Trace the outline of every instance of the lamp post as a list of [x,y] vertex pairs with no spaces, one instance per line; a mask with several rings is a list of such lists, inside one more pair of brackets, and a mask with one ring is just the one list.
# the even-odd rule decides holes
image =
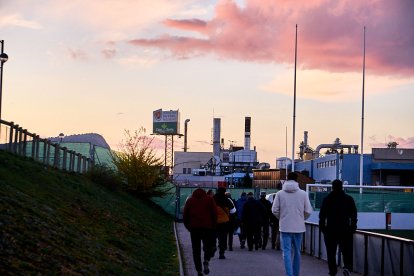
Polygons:
[[0,121],[2,118],[2,87],[3,69],[3,65],[8,59],[8,55],[2,51],[4,51],[4,40],[0,40],[1,45],[0,62]]
[[60,141],[59,140],[59,144],[62,143],[63,139],[65,136],[63,133],[60,133],[58,137],[59,137]]

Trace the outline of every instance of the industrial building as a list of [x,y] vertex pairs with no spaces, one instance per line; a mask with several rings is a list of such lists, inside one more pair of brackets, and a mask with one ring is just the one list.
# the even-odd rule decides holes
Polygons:
[[238,186],[242,183],[241,179],[247,175],[251,176],[252,170],[260,164],[257,161],[257,153],[255,148],[251,149],[250,143],[251,127],[251,117],[245,117],[244,147],[237,147],[231,144],[229,148],[224,148],[224,140],[221,136],[221,118],[213,118],[213,127],[212,152],[174,152],[173,182],[182,185],[189,185],[208,186],[215,187],[223,185],[229,185],[230,181],[234,185]]
[[[300,145],[299,159],[295,160],[295,171],[300,172],[312,178],[317,182],[322,183],[329,183],[335,179],[341,179],[350,185],[360,185],[360,162],[361,156],[358,152],[358,145],[354,145],[342,144],[338,137],[333,143],[318,145],[314,151],[307,143],[307,133],[305,130],[304,140]],[[409,149],[397,148],[397,143],[389,143],[388,148],[372,148],[372,154],[363,154],[363,185],[407,186],[414,186],[414,149]],[[322,148],[326,151],[321,152]]]

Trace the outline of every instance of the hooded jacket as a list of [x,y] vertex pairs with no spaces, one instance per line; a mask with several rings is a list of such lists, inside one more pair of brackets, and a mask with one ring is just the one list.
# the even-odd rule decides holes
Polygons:
[[333,191],[325,197],[323,201],[320,209],[319,218],[319,225],[322,232],[329,231],[327,232],[346,233],[353,233],[357,228],[357,209],[354,201],[352,197],[346,194],[342,189],[338,191]]
[[273,202],[272,208],[272,212],[279,220],[279,228],[280,232],[295,233],[302,233],[306,231],[305,225],[305,221],[311,214],[313,210],[307,193],[299,188],[299,184],[293,180],[286,180],[282,187],[282,190],[277,193]]
[[214,229],[216,226],[217,214],[215,201],[212,197],[208,196],[204,189],[199,188],[194,191],[192,195],[186,202],[184,207],[183,220],[185,227],[190,231],[193,229]]

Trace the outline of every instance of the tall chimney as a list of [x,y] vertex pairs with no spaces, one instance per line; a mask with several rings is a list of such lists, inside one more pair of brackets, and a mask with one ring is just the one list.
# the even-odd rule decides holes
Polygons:
[[251,124],[251,117],[245,117],[245,134],[244,149],[246,150],[250,150],[250,142]]
[[185,121],[185,125],[184,140],[184,152],[187,152],[187,135],[188,125],[187,127],[189,120],[190,122],[190,119],[186,119]]
[[220,155],[220,138],[221,132],[221,119],[219,118],[214,118],[213,121],[213,156],[215,156],[219,157]]
[[304,145],[306,149],[308,146],[308,131],[304,131]]

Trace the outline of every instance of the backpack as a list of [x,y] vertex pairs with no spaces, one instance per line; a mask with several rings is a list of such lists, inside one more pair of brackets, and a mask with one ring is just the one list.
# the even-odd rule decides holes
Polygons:
[[217,223],[225,223],[229,221],[229,209],[227,207],[217,206]]

